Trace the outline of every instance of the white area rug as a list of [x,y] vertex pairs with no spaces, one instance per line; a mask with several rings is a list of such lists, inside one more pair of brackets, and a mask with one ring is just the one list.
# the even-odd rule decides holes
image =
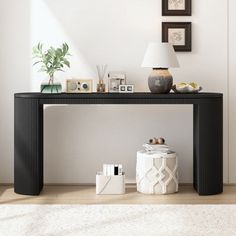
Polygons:
[[0,236],[37,236],[48,235],[52,236],[85,235],[91,235],[95,236],[104,235],[116,235],[123,236],[138,235],[147,236],[151,235],[160,236],[158,235],[189,236],[219,236],[231,236],[236,235],[236,205],[0,205]]

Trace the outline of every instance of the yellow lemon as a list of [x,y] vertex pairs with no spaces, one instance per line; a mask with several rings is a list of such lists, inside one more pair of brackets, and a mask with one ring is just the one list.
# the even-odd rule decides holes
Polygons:
[[177,84],[177,87],[183,87],[187,85],[186,83],[182,82],[181,82]]
[[194,82],[192,82],[188,84],[193,87],[195,90],[198,86],[198,84]]

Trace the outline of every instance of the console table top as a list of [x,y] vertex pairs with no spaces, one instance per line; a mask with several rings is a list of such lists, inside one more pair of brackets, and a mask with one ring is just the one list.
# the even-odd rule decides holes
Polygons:
[[82,93],[78,94],[72,93],[60,93],[56,94],[34,93],[15,93],[15,97],[20,98],[51,99],[83,99],[88,99],[90,98],[95,99],[127,99],[180,99],[196,99],[217,98],[222,98],[224,94],[220,93],[192,93],[178,94],[174,93],[162,94],[155,94],[148,92],[138,92],[134,93]]

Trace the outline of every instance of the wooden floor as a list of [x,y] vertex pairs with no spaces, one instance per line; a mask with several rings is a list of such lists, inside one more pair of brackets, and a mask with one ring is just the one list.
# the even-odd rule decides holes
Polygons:
[[178,194],[164,195],[147,195],[141,194],[136,192],[136,188],[132,186],[127,187],[125,195],[95,195],[95,186],[45,186],[43,190],[39,196],[28,196],[16,194],[14,192],[13,186],[0,186],[0,204],[236,204],[236,186],[225,186],[223,194],[208,196],[199,196],[194,190],[191,186],[180,186],[180,190]]

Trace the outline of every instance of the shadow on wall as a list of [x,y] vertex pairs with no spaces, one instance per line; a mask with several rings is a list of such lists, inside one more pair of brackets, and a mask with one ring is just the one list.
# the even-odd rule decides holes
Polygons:
[[[74,45],[78,53],[77,57],[83,56],[93,72],[96,77],[95,64],[108,64],[108,70],[125,70],[130,80],[136,84],[136,89],[142,90],[147,89],[147,84],[145,79],[149,73],[149,69],[145,69],[141,68],[141,64],[148,41],[160,38],[160,29],[150,30],[150,27],[155,27],[151,23],[157,19],[157,11],[152,8],[158,8],[156,1],[150,0],[150,5],[146,2],[142,3],[139,0],[132,3],[128,1],[111,1],[103,0],[99,1],[85,0],[71,0],[68,5],[68,0],[61,0],[59,5],[57,1],[47,0],[45,4]],[[79,71],[83,68],[78,68],[78,75]]]

